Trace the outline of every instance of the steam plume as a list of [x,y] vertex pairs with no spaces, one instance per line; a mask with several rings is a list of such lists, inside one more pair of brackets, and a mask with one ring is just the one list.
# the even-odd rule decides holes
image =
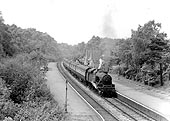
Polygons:
[[103,30],[103,35],[107,37],[115,38],[116,36],[116,34],[113,26],[112,13],[110,10],[104,17]]

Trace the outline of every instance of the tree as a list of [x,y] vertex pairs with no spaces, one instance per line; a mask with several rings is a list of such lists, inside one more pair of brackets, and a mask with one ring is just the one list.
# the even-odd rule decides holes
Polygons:
[[144,56],[146,55],[144,54],[147,50],[148,45],[151,41],[151,38],[155,38],[160,32],[161,24],[159,23],[155,23],[154,19],[153,21],[150,21],[145,24],[144,25],[144,26],[139,25],[138,29],[137,30],[137,31],[132,30],[132,36],[131,34],[132,44],[132,48],[133,46],[132,50],[133,60],[136,66],[140,66],[141,65],[146,61]]
[[127,68],[129,68],[129,65],[132,65],[132,51],[131,46],[132,48],[132,42],[131,38],[126,38],[128,39],[123,39],[119,40],[118,45],[118,51],[116,55],[121,61],[121,63],[125,63]]
[[163,85],[162,72],[163,74],[162,66],[164,59],[163,59],[169,49],[168,42],[166,39],[167,35],[166,33],[160,32],[161,27],[161,23],[157,23],[153,20],[148,22],[143,26],[139,26],[137,30],[138,31],[132,31],[132,36],[131,36],[133,48],[132,49],[132,54],[135,65],[140,67],[145,63],[151,66],[153,71],[157,64],[159,64],[160,68],[160,70],[159,70],[161,86]]
[[85,55],[85,48],[86,46],[84,42],[80,42],[82,43],[78,43],[78,44],[73,46],[73,52],[74,60],[76,60],[80,61],[80,59],[82,59]]
[[1,51],[0,55],[4,57],[7,56],[13,56],[13,55],[15,52],[15,50],[11,41],[12,40],[12,36],[9,30],[8,31],[9,26],[5,24],[0,22],[0,53]]
[[160,78],[161,86],[163,86],[163,79],[162,72],[163,74],[162,64],[165,62],[164,57],[167,53],[169,49],[168,42],[169,41],[165,40],[166,34],[162,33],[160,34],[159,34],[155,37],[151,39],[151,43],[148,46],[148,52],[145,54],[147,58],[147,63],[151,64],[154,67],[156,63],[159,63],[160,67]]
[[102,40],[103,39],[97,36],[93,36],[87,43],[86,45],[86,49],[87,57],[92,59],[95,67],[97,67],[99,62],[99,59],[103,52],[102,48],[100,46]]
[[0,24],[4,22],[4,19],[3,19],[1,11],[0,12]]
[[[40,71],[40,66],[45,66],[49,60],[57,61],[60,57],[60,51],[58,47],[58,43],[49,35],[47,33],[43,33],[31,28],[27,29],[23,29],[14,25],[10,26],[3,23],[3,20],[0,12],[0,78],[0,120],[2,120],[6,117],[10,117],[14,120],[37,120],[34,118],[41,117],[45,117],[50,120],[50,118],[56,120],[62,120],[63,115],[62,111],[58,111],[57,103],[54,100],[54,99],[46,85],[46,79],[44,79],[44,72]],[[48,106],[45,106],[44,103],[48,103]],[[38,111],[39,109],[39,113],[35,113]],[[54,108],[54,103],[56,105]]]

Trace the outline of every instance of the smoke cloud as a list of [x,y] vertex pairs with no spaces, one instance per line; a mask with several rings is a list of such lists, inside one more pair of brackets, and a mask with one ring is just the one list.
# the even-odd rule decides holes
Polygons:
[[104,16],[103,29],[103,35],[107,37],[115,38],[116,36],[116,32],[115,31],[113,22],[112,17],[112,12],[110,11]]

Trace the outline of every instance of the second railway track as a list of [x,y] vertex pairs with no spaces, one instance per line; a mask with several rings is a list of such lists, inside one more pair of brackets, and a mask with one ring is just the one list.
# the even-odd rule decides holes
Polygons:
[[[61,64],[57,64],[59,70],[68,81],[69,79],[70,84],[85,98],[87,102],[89,102],[96,111],[101,114],[105,121],[167,121],[162,118],[158,116],[157,118],[157,114],[142,106],[136,102],[118,93],[118,98],[114,99],[115,98],[101,98],[103,99],[94,98],[98,96],[94,96],[90,94],[92,93],[87,93],[79,84],[75,82],[75,77],[73,80],[73,76],[69,74],[68,73]],[[147,112],[151,113],[153,115],[147,115]],[[105,103],[104,105],[108,105],[103,107],[103,103]],[[155,115],[156,117],[156,118],[154,117]]]
[[155,120],[149,117],[138,110],[132,107],[131,107],[125,103],[121,101],[120,100],[115,98],[116,99],[111,98],[107,98],[106,101],[110,103],[112,105],[119,110],[125,114],[123,115],[127,115],[125,116],[129,117],[130,120],[135,121],[155,121]]
[[70,76],[70,75],[67,74],[61,65],[61,63],[58,63],[57,66],[60,72],[64,76],[65,80],[66,78],[75,90],[76,88],[76,90],[82,97],[86,99],[86,100],[99,114],[103,117],[104,121],[120,121],[108,111],[101,105],[97,102],[89,95],[79,86],[74,81]]

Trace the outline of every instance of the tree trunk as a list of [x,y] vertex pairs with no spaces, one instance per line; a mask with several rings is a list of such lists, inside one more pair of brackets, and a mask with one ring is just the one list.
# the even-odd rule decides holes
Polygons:
[[163,73],[162,67],[162,63],[160,63],[160,79],[161,85],[162,87],[164,83],[163,82],[163,77],[162,73]]

